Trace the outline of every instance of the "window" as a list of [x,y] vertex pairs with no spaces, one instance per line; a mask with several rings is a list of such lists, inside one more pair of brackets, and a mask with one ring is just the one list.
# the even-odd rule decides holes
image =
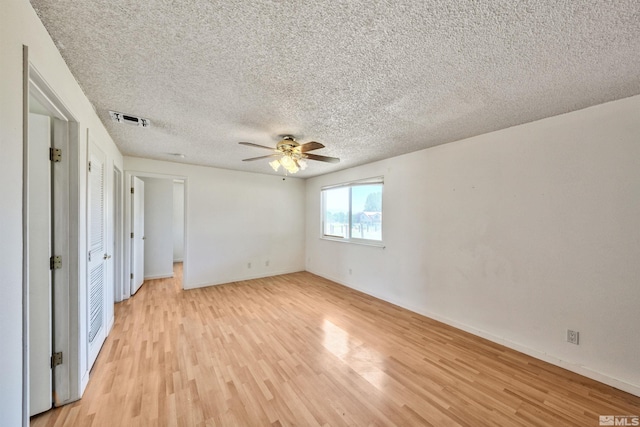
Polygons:
[[344,241],[382,243],[382,203],[383,181],[382,177],[359,181],[322,188],[322,237],[332,239],[339,239]]

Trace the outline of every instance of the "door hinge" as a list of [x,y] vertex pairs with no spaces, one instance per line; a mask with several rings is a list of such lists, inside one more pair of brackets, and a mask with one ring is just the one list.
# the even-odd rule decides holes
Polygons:
[[51,257],[50,258],[50,265],[49,263],[50,270],[58,269],[62,268],[62,257],[60,256],[53,256]]
[[133,238],[134,238],[134,234],[135,233],[131,232],[130,237]]
[[130,275],[130,279],[133,279],[133,275],[134,276],[132,272]]
[[88,171],[91,172],[92,164],[90,160],[88,163]]
[[49,155],[50,161],[55,162],[61,162],[62,158],[62,150],[58,148],[49,147]]
[[63,353],[61,352],[56,352],[58,353],[53,353],[53,355],[51,357],[51,368],[53,368],[63,363]]
[[134,194],[134,189],[135,188],[131,187],[131,194]]

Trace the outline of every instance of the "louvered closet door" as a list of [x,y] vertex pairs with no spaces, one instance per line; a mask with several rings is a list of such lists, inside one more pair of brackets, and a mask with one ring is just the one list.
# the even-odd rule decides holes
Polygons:
[[106,337],[105,305],[106,301],[106,269],[105,218],[105,154],[90,141],[89,146],[89,158],[87,187],[87,195],[88,213],[87,217],[88,233],[87,245],[88,249],[87,282],[88,286],[87,293],[87,302],[88,370],[91,368]]

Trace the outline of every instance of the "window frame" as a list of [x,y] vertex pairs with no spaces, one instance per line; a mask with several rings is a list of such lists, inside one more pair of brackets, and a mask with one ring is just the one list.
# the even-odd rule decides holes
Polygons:
[[[384,247],[384,220],[380,220],[380,240],[368,239],[356,237],[352,236],[353,219],[352,204],[352,191],[353,187],[372,185],[379,185],[381,194],[381,216],[384,218],[384,176],[375,177],[324,186],[320,188],[320,194],[321,201],[320,206],[321,213],[320,230],[320,238],[324,240],[373,246]],[[326,192],[329,190],[341,189],[342,188],[348,188],[348,237],[344,237],[336,235],[325,234],[326,210]]]

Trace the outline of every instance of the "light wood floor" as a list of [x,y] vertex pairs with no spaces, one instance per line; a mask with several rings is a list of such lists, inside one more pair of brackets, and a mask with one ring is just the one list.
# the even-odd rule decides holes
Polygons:
[[180,290],[181,265],[176,264],[177,279],[149,280],[133,298],[116,305],[116,321],[94,367],[83,399],[32,419],[31,426],[221,426],[412,425],[517,426],[521,425],[598,426],[598,415],[640,415],[639,398],[537,360],[307,273],[299,273],[187,291]]

